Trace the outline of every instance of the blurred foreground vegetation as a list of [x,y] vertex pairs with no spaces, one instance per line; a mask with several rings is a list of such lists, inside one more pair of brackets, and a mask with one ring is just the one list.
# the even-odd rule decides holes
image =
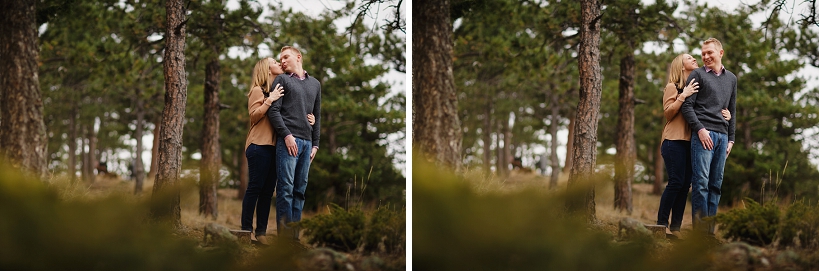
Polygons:
[[[0,166],[0,270],[266,270],[337,270],[351,266],[355,270],[399,270],[404,268],[404,251],[388,253],[366,247],[354,254],[345,254],[322,248],[311,248],[274,239],[271,247],[263,248],[233,242],[203,243],[202,229],[191,225],[174,230],[171,226],[149,219],[149,197],[132,196],[130,192],[113,188],[103,191],[93,191],[81,183],[58,179],[43,182],[21,176],[16,170]],[[365,236],[385,236],[385,227],[395,225],[394,220],[404,226],[403,213],[389,208],[381,208],[376,211],[363,213],[372,218],[370,225],[383,225],[367,229],[381,229],[380,233],[370,230]],[[380,242],[404,248],[403,227],[401,233],[397,240],[402,244]],[[181,190],[193,192],[196,186],[187,182]]]
[[419,270],[672,270],[814,270],[819,267],[819,253],[812,250],[790,246],[760,248],[737,242],[722,244],[709,243],[692,235],[677,243],[666,239],[642,238],[621,238],[618,233],[616,221],[600,221],[594,225],[590,225],[566,212],[565,207],[567,200],[580,197],[582,191],[559,191],[531,188],[518,191],[475,191],[467,180],[415,159],[413,167],[413,251],[413,266]]

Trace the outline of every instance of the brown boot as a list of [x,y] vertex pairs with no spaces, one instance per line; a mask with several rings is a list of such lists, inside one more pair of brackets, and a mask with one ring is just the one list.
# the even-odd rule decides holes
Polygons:
[[251,243],[255,245],[265,246],[269,246],[269,241],[267,237],[265,236],[256,236],[256,240],[251,240]]

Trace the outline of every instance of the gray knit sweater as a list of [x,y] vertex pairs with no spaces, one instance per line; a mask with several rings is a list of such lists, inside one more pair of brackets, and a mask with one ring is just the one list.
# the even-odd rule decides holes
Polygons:
[[[293,74],[279,74],[272,84],[272,88],[281,83],[284,90],[284,96],[274,102],[268,110],[267,115],[270,122],[276,134],[282,138],[292,134],[295,137],[306,140],[312,141],[312,146],[319,147],[321,116],[321,86],[318,80],[308,74],[303,81]],[[315,123],[312,127],[306,118],[308,113],[312,113],[315,117]]]
[[[702,128],[706,128],[707,130],[727,134],[729,141],[735,141],[736,113],[737,77],[731,72],[726,69],[720,76],[716,76],[713,72],[706,72],[704,66],[691,72],[686,82],[690,82],[694,78],[699,84],[699,91],[686,99],[682,105],[681,110],[683,116],[694,134]],[[730,121],[726,121],[720,112],[722,108],[727,108],[730,112],[732,117]]]

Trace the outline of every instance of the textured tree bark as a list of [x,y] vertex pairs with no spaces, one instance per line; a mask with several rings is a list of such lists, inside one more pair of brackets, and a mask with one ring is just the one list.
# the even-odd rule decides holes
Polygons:
[[564,173],[570,173],[573,166],[574,156],[574,150],[573,152],[574,146],[574,131],[576,115],[570,118],[568,128],[567,126],[568,133],[567,140],[566,157],[565,164],[563,170]]
[[450,0],[420,0],[413,2],[413,20],[415,24],[412,41],[413,59],[412,90],[414,119],[413,126],[413,144],[425,159],[458,170],[461,164],[460,156],[462,140],[462,133],[458,116],[457,100],[454,84],[452,61],[453,42],[453,29],[450,17]]
[[217,200],[217,187],[219,180],[219,170],[221,162],[221,157],[219,138],[219,102],[220,68],[219,60],[217,54],[206,66],[206,77],[204,89],[204,119],[202,135],[202,158],[200,166],[200,193],[199,214],[207,217],[209,215],[214,218],[218,217]]
[[550,148],[550,164],[552,169],[549,184],[549,188],[552,189],[556,188],[558,182],[560,171],[560,167],[558,159],[557,152],[558,141],[557,136],[559,125],[559,112],[558,99],[557,95],[552,95],[551,119],[550,132],[551,137]]
[[165,86],[165,102],[162,117],[159,147],[158,169],[152,195],[151,214],[156,220],[167,222],[177,228],[181,228],[180,194],[178,188],[181,166],[182,138],[187,92],[187,84],[184,53],[186,33],[186,9],[182,0],[166,0],[166,23],[165,38],[166,44],[163,59]]
[[11,166],[22,170],[25,174],[39,178],[45,177],[47,166],[47,141],[46,130],[43,118],[43,103],[40,91],[38,73],[39,48],[37,43],[38,33],[36,22],[36,0],[15,0],[0,2],[0,52],[0,126],[0,159],[9,159]]
[[583,188],[582,198],[570,199],[567,205],[570,210],[582,216],[590,223],[597,223],[594,198],[594,187],[593,180],[596,163],[598,118],[602,87],[602,75],[599,63],[600,57],[599,47],[600,43],[600,28],[601,4],[599,0],[581,0],[581,22],[578,61],[580,82],[579,97],[575,126],[573,164],[568,184],[570,188],[577,187]]
[[655,169],[654,176],[654,185],[652,193],[655,195],[661,195],[662,191],[662,181],[664,180],[663,176],[664,170],[664,162],[661,153],[661,148],[662,138],[656,146],[654,158],[653,160]]
[[158,156],[159,146],[159,141],[161,129],[161,115],[155,123],[153,133],[153,138],[150,169],[148,174],[148,178],[155,180],[156,173],[158,169],[157,168],[157,163],[159,155]]
[[634,165],[636,157],[636,149],[634,139],[634,111],[635,107],[634,96],[634,75],[635,67],[633,50],[627,49],[620,63],[619,96],[619,115],[617,125],[617,132],[615,162],[615,173],[614,206],[616,210],[625,211],[629,214],[633,212],[632,195],[632,189],[631,185],[634,178]]
[[142,141],[144,132],[143,130],[145,110],[144,107],[144,102],[141,96],[142,94],[142,89],[138,87],[135,90],[135,94],[136,104],[135,113],[137,117],[137,123],[134,137],[137,139],[135,159],[133,167],[135,178],[135,185],[134,194],[137,195],[142,193],[144,180],[144,166],[142,160],[143,145]]

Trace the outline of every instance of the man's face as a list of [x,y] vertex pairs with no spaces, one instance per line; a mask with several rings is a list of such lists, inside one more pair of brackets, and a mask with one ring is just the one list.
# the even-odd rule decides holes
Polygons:
[[271,77],[275,78],[278,75],[283,73],[283,71],[280,63],[278,63],[275,59],[271,58],[270,59],[269,64],[269,68]]
[[295,72],[297,65],[300,61],[300,55],[298,55],[292,50],[287,50],[283,51],[280,56],[282,68],[284,72]]
[[721,63],[721,59],[723,55],[723,50],[718,50],[714,43],[708,43],[701,46],[702,54],[702,58],[704,65],[708,67],[713,70],[720,68],[716,66]]

